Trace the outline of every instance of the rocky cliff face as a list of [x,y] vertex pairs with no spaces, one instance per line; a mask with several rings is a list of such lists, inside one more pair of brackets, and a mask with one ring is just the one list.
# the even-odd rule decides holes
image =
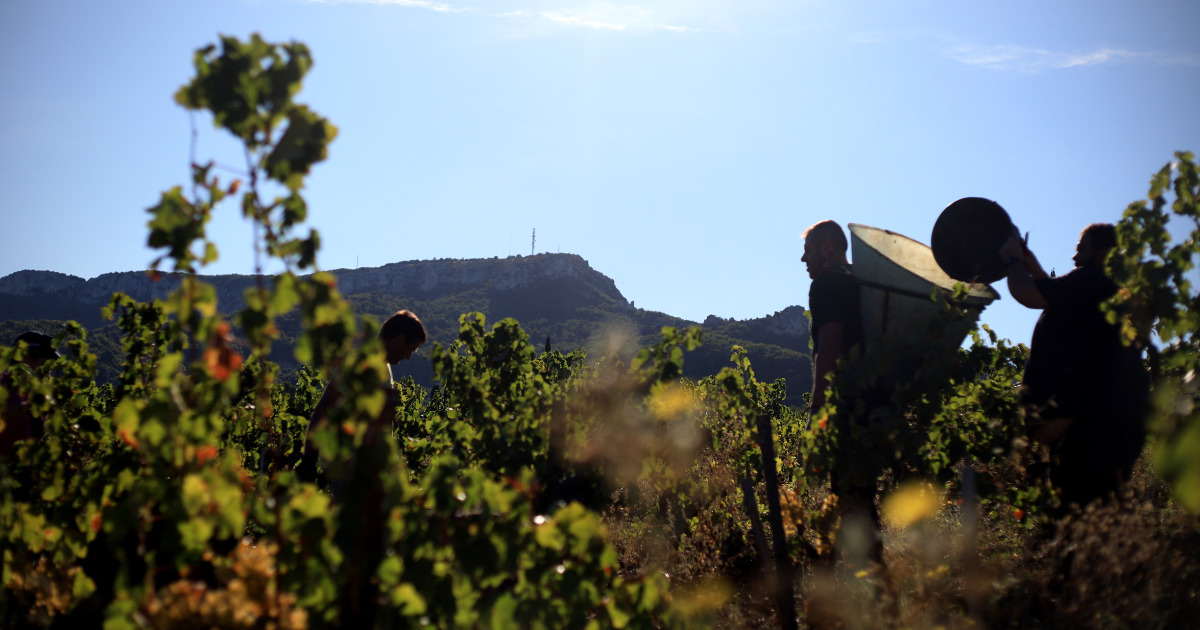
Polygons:
[[342,269],[331,272],[338,277],[340,291],[348,295],[375,291],[408,295],[426,295],[452,292],[479,286],[501,291],[524,287],[546,280],[575,279],[591,284],[603,294],[623,304],[627,302],[611,279],[592,269],[582,257],[572,254],[541,254],[533,256],[484,259],[395,262],[378,268],[348,270]]
[[[0,297],[5,294],[26,298],[56,298],[91,305],[105,305],[114,293],[124,293],[139,301],[150,301],[156,299],[164,299],[179,286],[182,273],[164,273],[155,280],[147,271],[109,272],[88,280],[74,276],[51,271],[26,270],[13,273],[0,279]],[[238,310],[243,304],[243,291],[254,283],[254,277],[246,275],[220,275],[202,277],[216,288],[220,304],[224,310]]]
[[75,276],[52,271],[43,271],[26,270],[13,273],[0,279],[0,293],[25,296],[34,296],[50,294],[65,294],[76,293],[83,290],[87,283],[84,279]]
[[782,310],[764,317],[740,322],[736,320],[721,318],[711,314],[702,324],[707,328],[720,329],[731,325],[738,324],[751,327],[758,332],[786,337],[806,338],[809,334],[809,321],[803,306],[790,306]]
[[[535,256],[486,259],[397,262],[376,268],[340,269],[329,272],[338,278],[340,291],[345,295],[378,292],[416,296],[430,296],[481,287],[499,291],[508,291],[550,280],[573,279],[589,285],[596,291],[625,308],[633,309],[611,279],[592,269],[582,257],[572,254],[540,254]],[[28,297],[52,296],[87,303],[106,303],[114,292],[121,292],[141,301],[164,298],[179,285],[181,274],[166,273],[156,280],[145,272],[123,272],[107,273],[88,280],[58,272],[25,270],[0,278],[0,294]],[[256,281],[253,275],[215,275],[202,278],[215,287],[223,310],[238,310],[243,304],[242,294]]]
[[765,327],[768,333],[786,336],[807,337],[809,333],[809,320],[805,313],[805,309],[800,306],[790,306],[770,316],[766,317]]

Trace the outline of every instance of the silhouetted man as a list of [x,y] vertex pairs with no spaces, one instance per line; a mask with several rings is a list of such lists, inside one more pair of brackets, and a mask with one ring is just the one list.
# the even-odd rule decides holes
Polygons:
[[[426,332],[419,318],[408,310],[402,310],[397,312],[384,322],[378,333],[385,346],[387,369],[387,382],[382,385],[389,391],[388,403],[380,416],[379,421],[390,420],[394,417],[395,409],[394,396],[390,395],[394,388],[391,366],[401,361],[409,359],[418,347],[426,341]],[[341,393],[331,384],[325,390],[313,411],[310,420],[310,427],[325,418],[330,408],[341,400]]]
[[1122,345],[1117,326],[1108,323],[1099,305],[1117,293],[1117,285],[1104,273],[1104,261],[1117,241],[1113,224],[1089,224],[1081,233],[1074,257],[1075,269],[1058,278],[1048,276],[1035,257],[1015,234],[998,251],[1007,268],[1009,293],[1022,305],[1043,311],[1035,328],[1023,382],[1022,401],[1033,439],[1051,446],[1050,481],[1060,490],[1064,508],[1073,503],[1081,505],[1112,495],[1128,479],[1145,443],[1144,418],[1148,400],[1149,378],[1142,366],[1139,349]]
[[[386,382],[380,384],[388,393],[386,404],[378,417],[373,419],[360,446],[356,450],[345,477],[332,483],[334,498],[340,509],[336,541],[345,555],[339,601],[340,625],[347,628],[371,628],[378,611],[378,587],[371,580],[384,552],[382,501],[385,493],[383,476],[387,470],[388,447],[383,441],[389,439],[396,413],[397,393],[392,378],[391,365],[410,358],[417,348],[426,341],[426,331],[417,316],[406,310],[400,310],[384,322],[378,333],[384,344],[387,369]],[[329,412],[342,398],[342,393],[330,382],[315,407],[310,420],[310,436],[313,427],[324,421]],[[300,472],[302,478],[314,479],[319,454],[310,439],[307,445]]]
[[18,391],[11,370],[16,369],[26,369],[35,371],[47,362],[60,357],[59,353],[52,346],[53,338],[39,331],[26,331],[15,338],[12,345],[16,346],[23,343],[25,347],[22,360],[15,363],[10,370],[0,374],[0,385],[7,393],[0,417],[0,455],[8,454],[13,450],[17,442],[29,439],[41,439],[43,432],[42,420],[31,415],[29,409],[29,401]]
[[838,359],[847,357],[854,346],[862,344],[863,338],[859,288],[853,276],[846,256],[848,244],[845,234],[839,224],[831,220],[825,220],[811,226],[804,233],[805,244],[802,260],[812,281],[809,292],[809,308],[812,320],[810,333],[813,341],[813,384],[810,407],[814,411],[825,403],[828,377],[834,373]]
[[[863,336],[860,292],[847,259],[848,241],[840,225],[831,220],[824,220],[810,227],[803,235],[805,242],[802,260],[812,281],[809,293],[814,371],[810,413],[820,409],[826,402],[829,376],[843,378],[850,375],[837,374],[839,360],[848,358],[855,348],[865,349]],[[845,524],[856,521],[865,527],[866,548],[861,550],[869,561],[882,563],[882,545],[880,537],[880,519],[875,503],[877,475],[866,474],[859,480],[844,478],[834,470],[830,473],[831,492],[838,497],[843,524],[839,539],[847,540]],[[836,468],[851,465],[849,459],[853,451],[851,423],[866,424],[866,418],[855,416],[852,410],[843,409],[835,416],[840,432]],[[853,465],[883,468],[882,461],[858,462]]]

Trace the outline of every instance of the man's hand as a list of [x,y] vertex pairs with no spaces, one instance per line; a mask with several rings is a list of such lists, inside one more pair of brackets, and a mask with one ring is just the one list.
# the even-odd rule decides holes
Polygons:
[[1036,279],[1048,277],[1036,256],[1025,244],[1018,234],[1014,233],[1004,243],[997,252],[1002,261],[1016,260],[1022,262],[1025,270]]
[[1044,444],[1053,444],[1059,441],[1065,434],[1073,422],[1070,418],[1054,418],[1053,419],[1043,422],[1033,427],[1031,434],[1034,440]]
[[1023,242],[1017,235],[1013,234],[1005,241],[998,251],[998,253],[1002,261],[1006,261],[1010,259],[1015,259],[1023,262],[1026,255],[1026,250]]

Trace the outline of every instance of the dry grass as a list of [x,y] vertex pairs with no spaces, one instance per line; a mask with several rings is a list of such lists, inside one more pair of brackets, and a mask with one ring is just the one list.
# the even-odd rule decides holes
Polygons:
[[[852,525],[843,531],[842,549],[799,561],[797,595],[801,628],[1195,628],[1200,621],[1200,516],[1181,511],[1170,500],[1169,489],[1141,462],[1124,497],[1114,503],[1073,511],[1059,522],[1016,514],[1002,506],[985,506],[974,521],[951,494],[942,497],[933,515],[907,527],[884,524],[885,566],[868,571],[849,569],[838,558],[845,557],[846,540],[855,538]],[[770,590],[738,492],[720,502],[691,514],[687,523],[653,506],[662,505],[662,497],[641,494],[641,506],[627,503],[609,514],[610,529],[626,567],[653,567],[669,574],[676,588],[720,579],[729,589],[713,620],[717,628],[778,628]],[[805,536],[809,546],[820,550],[838,525],[828,518],[827,488],[815,487],[785,497],[791,513],[806,513]],[[802,555],[799,544],[793,544],[794,557]]]

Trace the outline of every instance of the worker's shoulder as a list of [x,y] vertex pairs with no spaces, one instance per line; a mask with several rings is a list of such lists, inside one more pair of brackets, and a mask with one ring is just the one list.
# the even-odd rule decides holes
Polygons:
[[1061,276],[1036,279],[1035,285],[1046,300],[1050,309],[1077,308],[1091,308],[1094,303],[1103,301],[1116,293],[1119,287],[1100,267],[1080,267]]
[[840,267],[821,274],[813,279],[810,285],[810,295],[819,295],[845,293],[853,292],[857,296],[858,285],[849,267]]

